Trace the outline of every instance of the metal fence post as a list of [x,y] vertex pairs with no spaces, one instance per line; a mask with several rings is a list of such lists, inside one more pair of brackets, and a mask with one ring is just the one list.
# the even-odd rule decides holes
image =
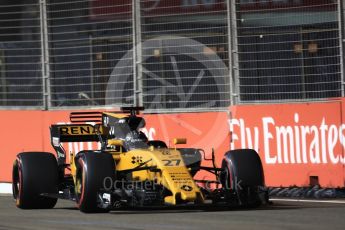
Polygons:
[[40,16],[41,48],[41,57],[42,73],[42,77],[43,99],[43,108],[48,111],[51,107],[51,97],[50,82],[50,78],[49,47],[48,38],[47,9],[46,0],[40,0]]
[[138,0],[132,0],[132,12],[133,34],[133,46],[134,44],[133,51],[133,75],[134,85],[133,83],[134,91],[134,105],[137,106],[143,106],[143,84],[142,57],[142,48],[141,41],[142,43],[141,34],[141,10],[140,1]]
[[229,0],[225,3],[227,3],[227,22],[226,20],[227,25],[227,29],[228,47],[228,57],[229,81],[229,88],[230,104],[231,106],[234,105],[233,88],[234,88],[233,83],[233,78],[232,71],[233,65],[232,60],[233,62],[232,51],[232,42],[231,33],[232,35],[231,29],[230,22],[231,24],[231,19],[230,8],[231,8],[230,4],[231,2]]
[[238,52],[237,29],[237,25],[236,4],[236,0],[228,0],[227,5],[228,36],[229,48],[229,64],[230,86],[230,93],[231,105],[234,105],[240,102],[240,98],[239,79],[240,75],[239,74],[239,63]]
[[345,94],[344,90],[345,78],[345,68],[344,64],[345,60],[344,53],[345,36],[344,38],[345,32],[345,23],[344,25],[345,17],[345,10],[344,5],[342,0],[338,0],[338,8],[337,6],[338,15],[339,35],[339,49],[340,57],[340,71],[342,80],[341,89],[341,94],[343,98]]

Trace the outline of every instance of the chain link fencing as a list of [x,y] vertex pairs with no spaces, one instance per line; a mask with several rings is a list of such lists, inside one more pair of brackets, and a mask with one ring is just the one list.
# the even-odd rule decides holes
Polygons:
[[28,0],[24,2],[16,1],[1,1],[0,6],[0,107],[36,107],[38,108],[43,106],[43,92],[41,52],[42,50],[41,45],[40,6],[37,0]]
[[240,102],[275,101],[288,100],[292,101],[301,100],[311,100],[342,96],[342,82],[341,49],[341,36],[337,1],[329,0],[318,1],[278,1],[260,2],[255,5],[249,4],[245,1],[236,1],[238,54],[239,80]]
[[16,1],[4,0],[0,2],[0,109],[48,109],[106,107],[114,107],[126,105],[141,105],[154,112],[175,111],[209,111],[226,109],[230,104],[255,103],[277,103],[318,100],[344,96],[343,80],[344,76],[344,3],[340,0],[137,0],[20,0]]
[[[132,17],[132,2],[127,0],[107,1],[89,1],[47,0],[47,11],[50,72],[49,71],[50,83],[51,107],[86,106],[98,106],[105,105],[107,85],[114,67],[133,46],[133,39],[132,32],[133,28]],[[126,87],[121,89],[125,91],[122,96],[129,96],[127,103],[133,103],[133,77],[130,75],[127,82],[117,82],[120,84],[126,84]],[[120,104],[126,102],[120,97],[111,98]],[[109,93],[116,96],[117,85],[111,89]],[[129,60],[128,65],[123,67],[133,68],[133,61]]]

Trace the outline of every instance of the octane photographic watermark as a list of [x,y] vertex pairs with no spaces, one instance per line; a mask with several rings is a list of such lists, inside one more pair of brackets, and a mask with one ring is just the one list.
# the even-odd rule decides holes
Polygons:
[[[103,188],[106,192],[118,190],[129,190],[152,191],[157,191],[163,188],[162,184],[158,183],[155,181],[148,181],[150,180],[142,181],[130,181],[123,179],[119,180],[115,180],[110,177],[105,177],[103,181]],[[214,184],[210,181],[195,183],[192,181],[177,181],[173,183],[176,188],[180,188],[185,191],[192,191],[194,185],[196,185],[199,189],[203,189],[209,191],[214,190]],[[235,177],[232,184],[228,183],[222,184],[222,188],[226,190],[234,190],[239,191],[243,190],[242,181]]]
[[[114,67],[108,82],[106,92],[106,105],[113,105],[132,104],[137,93],[141,93],[143,102],[146,109],[183,109],[210,108],[228,99],[229,71],[223,60],[218,56],[216,47],[209,47],[193,39],[177,36],[159,36],[136,45],[132,50],[128,51]],[[134,73],[134,54],[141,56],[141,61],[136,63],[139,73]],[[141,51],[141,55],[136,52],[138,46]],[[138,88],[139,92],[133,92]]]
[[[146,111],[162,113],[169,112],[209,110],[213,108],[226,107],[230,104],[230,79],[229,70],[224,61],[219,55],[216,47],[210,47],[194,39],[178,36],[169,35],[165,36],[160,36],[150,39],[138,44],[125,54],[113,69],[107,85],[105,103],[109,106],[119,107],[123,105],[135,105],[135,98],[140,96]],[[213,138],[207,134],[216,133],[221,128],[227,125],[223,117],[218,115],[209,123],[213,125],[208,131],[208,133],[204,133],[195,125],[181,119],[177,116],[161,117],[158,115],[157,119],[160,123],[161,129],[166,129],[165,122],[175,123],[195,135],[200,136],[199,142],[195,143],[190,147],[196,147],[208,142],[212,142],[211,146],[217,148],[223,141],[227,137]],[[169,139],[168,134],[170,130],[160,130],[165,140]],[[135,62],[136,68],[134,67],[134,55],[141,57],[139,62]],[[134,73],[135,68],[138,72]],[[220,53],[224,53],[223,49]]]

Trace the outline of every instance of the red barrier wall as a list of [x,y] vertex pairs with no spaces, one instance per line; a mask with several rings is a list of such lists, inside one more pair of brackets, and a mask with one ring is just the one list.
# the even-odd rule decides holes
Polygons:
[[[258,151],[263,162],[266,178],[266,184],[270,186],[309,186],[310,176],[317,176],[321,185],[325,187],[345,187],[345,157],[344,153],[345,143],[345,116],[342,112],[345,105],[345,99],[321,103],[270,105],[244,105],[231,107],[228,112],[191,113],[177,114],[157,114],[145,115],[147,125],[144,131],[150,139],[160,139],[168,142],[175,137],[188,137],[188,146],[203,148],[209,156],[211,149],[215,148],[218,164],[226,151],[231,148],[253,148]],[[23,151],[51,151],[49,125],[53,123],[64,122],[69,122],[69,111],[0,111],[0,119],[4,121],[2,132],[0,132],[0,182],[10,182],[12,163],[17,153]],[[78,151],[82,149],[97,148],[97,144],[85,143],[66,143],[64,147],[68,152],[71,150]]]
[[231,148],[255,148],[259,153],[264,164],[266,183],[271,186],[287,186],[292,185],[305,186],[309,185],[310,180],[310,176],[318,176],[321,185],[327,187],[344,187],[344,172],[345,158],[344,154],[345,140],[345,126],[342,121],[342,108],[344,105],[341,100],[327,103],[293,104],[279,105],[239,106],[232,108],[232,118],[231,123],[232,141]]

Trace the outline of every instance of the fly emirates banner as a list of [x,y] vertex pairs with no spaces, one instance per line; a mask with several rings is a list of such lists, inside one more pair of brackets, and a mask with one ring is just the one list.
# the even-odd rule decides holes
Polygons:
[[[211,158],[212,148],[214,148],[219,166],[225,152],[231,149],[246,148],[252,148],[258,151],[264,166],[266,185],[271,186],[309,186],[312,177],[314,182],[316,177],[322,187],[345,187],[344,181],[345,175],[345,158],[344,154],[345,144],[345,116],[344,109],[345,98],[333,101],[318,103],[283,104],[267,105],[242,105],[230,107],[228,111],[220,112],[167,114],[144,114],[147,126],[142,130],[150,140],[162,140],[172,147],[171,140],[176,137],[184,137],[188,139],[187,145],[180,146],[205,149],[206,158]],[[46,151],[53,152],[50,142],[49,126],[54,123],[69,124],[69,111],[0,111],[0,118],[4,121],[3,128],[6,132],[0,132],[0,145],[1,149],[0,160],[0,182],[10,182],[12,165],[17,153],[24,151]],[[97,143],[64,143],[64,147],[67,153],[90,149],[98,149]],[[207,165],[211,162],[203,162]]]

